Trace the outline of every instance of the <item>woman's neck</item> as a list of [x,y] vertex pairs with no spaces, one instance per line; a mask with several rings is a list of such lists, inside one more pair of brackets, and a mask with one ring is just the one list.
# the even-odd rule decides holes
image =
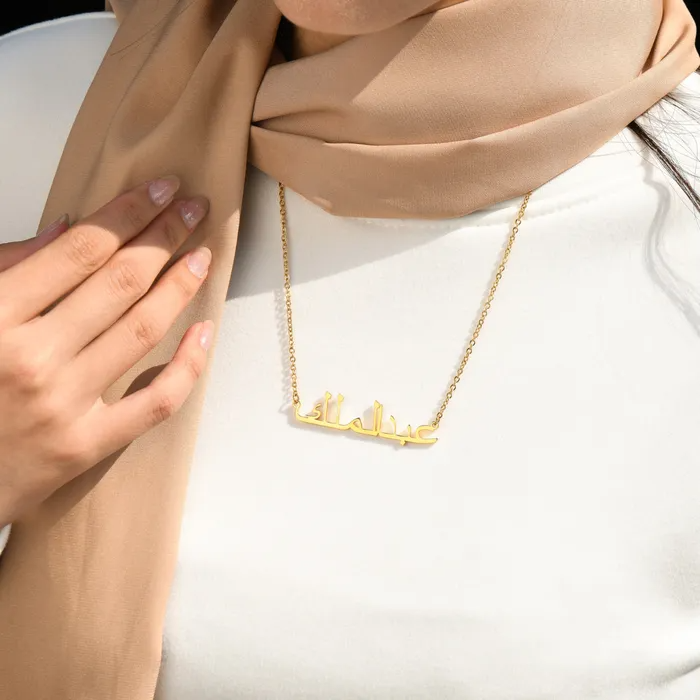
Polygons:
[[[293,31],[292,58],[296,59],[314,55],[325,51],[343,43],[353,36],[330,34],[315,31],[298,26],[295,26]],[[418,16],[464,2],[466,0],[440,0],[421,12],[417,13]]]

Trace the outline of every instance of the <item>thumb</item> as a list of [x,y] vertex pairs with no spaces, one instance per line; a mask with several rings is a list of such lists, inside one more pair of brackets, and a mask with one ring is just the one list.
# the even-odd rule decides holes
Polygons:
[[3,244],[0,244],[0,272],[9,268],[15,265],[54,240],[69,228],[69,223],[68,216],[64,214],[56,220],[37,233],[35,237],[22,241]]

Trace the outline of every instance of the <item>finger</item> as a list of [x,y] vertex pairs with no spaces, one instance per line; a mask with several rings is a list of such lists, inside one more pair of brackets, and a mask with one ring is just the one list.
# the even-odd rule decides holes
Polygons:
[[116,198],[96,212],[72,226],[67,232],[18,264],[0,274],[0,324],[20,324],[38,315],[101,267],[120,247],[140,233],[170,202],[179,187],[178,178],[170,177],[142,184]]
[[90,428],[95,434],[105,436],[104,455],[111,454],[169,418],[181,408],[204,370],[206,363],[206,353],[212,341],[214,325],[211,321],[193,325],[185,334],[172,360],[148,386],[110,405],[104,405],[95,412],[93,419],[96,423]]
[[41,231],[33,238],[22,241],[9,243],[0,245],[0,272],[14,266],[54,240],[68,229],[68,216],[66,213]]
[[[36,323],[35,331],[42,337],[57,339],[52,353],[54,361],[62,365],[115,323],[141,298],[145,295],[164,266],[206,215],[208,204],[206,199],[199,197],[188,201],[176,202],[152,222],[145,232],[130,242],[115,254],[105,266],[100,269]],[[66,328],[72,329],[70,334],[64,332]]]
[[82,397],[94,398],[100,395],[157,345],[162,340],[184,308],[189,304],[206,277],[212,253],[206,248],[198,248],[180,260],[167,271],[150,292],[121,319],[75,357],[69,371],[71,376],[78,378],[73,384]]

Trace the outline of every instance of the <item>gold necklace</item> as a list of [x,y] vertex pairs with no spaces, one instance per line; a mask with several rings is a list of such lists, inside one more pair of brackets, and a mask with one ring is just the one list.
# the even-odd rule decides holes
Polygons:
[[383,405],[375,400],[372,427],[364,428],[361,417],[344,424],[340,422],[341,409],[344,398],[343,394],[338,394],[335,410],[335,419],[329,421],[329,402],[332,396],[329,392],[325,393],[323,402],[316,404],[311,414],[302,415],[297,379],[296,358],[292,318],[291,281],[290,273],[285,186],[279,182],[278,189],[284,274],[284,284],[292,399],[295,417],[297,421],[319,427],[342,431],[348,431],[365,436],[375,437],[397,441],[400,445],[411,444],[434,444],[438,438],[425,436],[436,431],[469,361],[501,280],[532,191],[526,193],[503,252],[488,295],[482,307],[480,315],[459,366],[443,399],[441,406],[430,423],[418,426],[413,432],[410,423],[404,433],[399,434],[394,416],[389,417],[393,432],[389,432],[383,429]]

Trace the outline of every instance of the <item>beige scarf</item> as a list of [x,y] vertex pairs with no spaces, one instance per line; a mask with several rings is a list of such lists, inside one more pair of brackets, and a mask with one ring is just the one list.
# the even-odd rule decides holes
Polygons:
[[[269,67],[280,17],[273,0],[117,0],[114,4],[121,25],[83,105],[66,146],[43,217],[44,224],[66,210],[74,219],[90,212],[128,186],[161,174],[180,174],[187,192],[208,194],[213,206],[200,234],[214,250],[213,267],[207,283],[167,340],[112,389],[116,398],[139,376],[169,359],[183,330],[197,320],[220,317],[234,256],[247,160],[325,209],[339,215],[442,218],[462,215],[533,189],[585,158],[676,86],[699,65],[694,24],[682,0],[474,0],[409,19],[376,33],[361,35],[316,56]],[[152,700],[159,670],[163,621],[177,553],[180,522],[205,382],[178,416],[67,486],[16,525],[0,567],[0,698],[4,700]]]

